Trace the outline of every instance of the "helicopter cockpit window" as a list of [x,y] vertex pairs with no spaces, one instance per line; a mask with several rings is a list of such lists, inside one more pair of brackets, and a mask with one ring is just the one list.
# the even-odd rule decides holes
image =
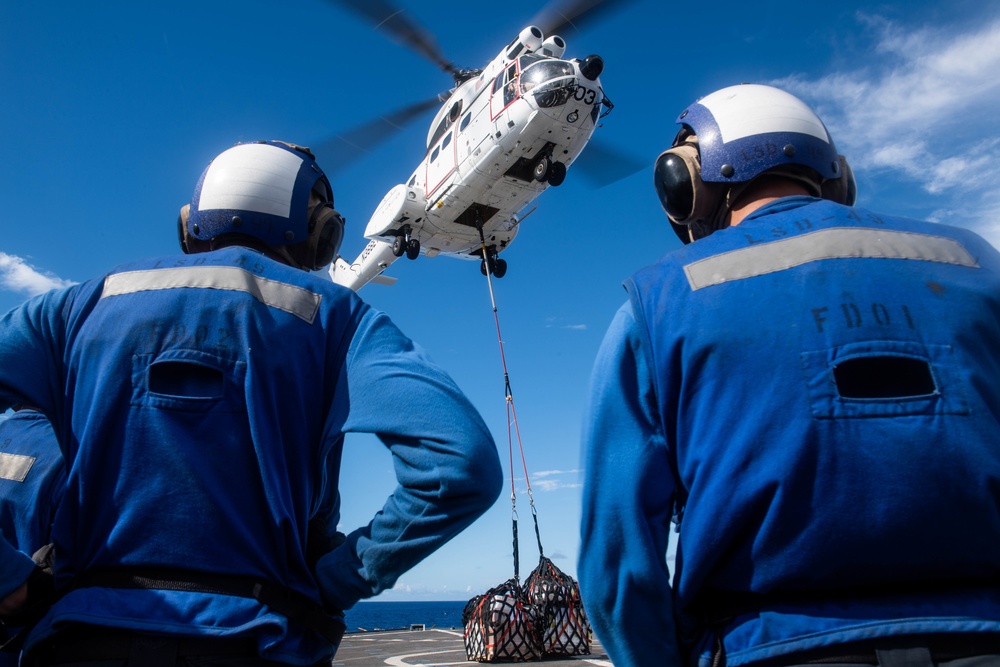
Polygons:
[[536,53],[532,53],[523,56],[518,59],[519,68],[522,73],[530,66],[538,62],[549,59],[547,57]]
[[517,82],[518,76],[516,63],[510,65],[507,69],[505,73],[504,104],[506,107],[518,97]]
[[441,121],[428,142],[428,146],[432,145],[438,141],[442,137],[449,127],[451,123],[447,114]]
[[548,108],[562,105],[566,103],[576,90],[577,86],[574,75],[573,67],[569,62],[553,59],[544,59],[531,65],[521,73],[520,82],[522,94],[532,94],[539,107]]

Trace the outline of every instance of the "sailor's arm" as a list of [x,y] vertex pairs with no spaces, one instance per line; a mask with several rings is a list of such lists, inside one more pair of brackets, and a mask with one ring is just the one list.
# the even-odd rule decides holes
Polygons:
[[578,576],[583,600],[593,628],[616,667],[678,666],[682,665],[676,643],[669,572],[665,563],[673,504],[674,484],[661,431],[649,363],[643,350],[641,329],[628,303],[615,316],[596,359],[583,429],[583,459],[585,468]]
[[[61,409],[56,397],[61,395],[60,366],[62,355],[57,348],[63,336],[61,317],[68,299],[72,298],[71,290],[57,290],[31,299],[0,318],[0,413],[15,404],[22,403],[37,406],[50,417]],[[8,615],[22,606],[27,597],[27,579],[36,567],[30,557],[14,548],[6,539],[0,538],[0,615]]]
[[362,319],[348,353],[346,381],[342,383],[350,409],[343,431],[374,433],[391,452],[398,486],[370,524],[349,534],[345,544],[323,557],[317,565],[317,576],[327,602],[343,610],[392,586],[398,578],[472,523],[495,502],[502,484],[502,474],[495,444],[481,416],[448,375],[436,365],[383,314],[370,310]]
[[0,617],[8,616],[19,610],[27,598],[27,581],[35,566],[31,558],[16,549],[4,539],[0,539]]

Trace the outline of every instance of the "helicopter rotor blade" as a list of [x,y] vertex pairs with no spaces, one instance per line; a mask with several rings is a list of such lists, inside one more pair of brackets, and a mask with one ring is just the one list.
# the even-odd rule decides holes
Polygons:
[[652,167],[652,160],[641,159],[634,154],[627,153],[596,137],[592,137],[581,154],[577,158],[574,165],[585,179],[597,188],[603,187],[624,179],[647,168]]
[[577,31],[581,30],[584,25],[597,19],[609,10],[625,4],[631,0],[554,0],[541,9],[530,24],[539,27],[545,36],[564,33],[568,27],[572,27]]
[[361,125],[337,134],[315,144],[311,149],[327,173],[336,172],[352,164],[430,109],[437,107],[442,103],[443,95],[439,95],[432,98],[412,104],[388,114],[377,117]]
[[443,54],[438,46],[433,34],[405,15],[401,9],[388,0],[331,0],[331,2],[344,6],[366,18],[376,30],[383,30],[389,33],[399,42],[429,60],[443,70],[454,76],[458,70]]

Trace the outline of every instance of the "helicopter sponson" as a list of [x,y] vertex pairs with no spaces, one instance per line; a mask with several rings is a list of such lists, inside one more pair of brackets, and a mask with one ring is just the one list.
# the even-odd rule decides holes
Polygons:
[[401,184],[393,187],[385,196],[371,217],[366,227],[364,234],[368,239],[393,235],[393,230],[400,229],[405,223],[415,224],[420,222],[425,212],[425,194],[416,188]]

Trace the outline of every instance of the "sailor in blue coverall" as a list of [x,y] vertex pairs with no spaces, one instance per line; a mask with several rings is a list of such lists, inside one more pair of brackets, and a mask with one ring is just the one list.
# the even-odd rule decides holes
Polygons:
[[[0,422],[0,531],[8,543],[25,554],[33,554],[48,544],[54,512],[59,502],[66,478],[65,467],[51,424],[43,414],[36,410],[17,405],[17,411]],[[18,664],[17,652],[0,652],[0,667],[12,667]],[[16,635],[20,628],[7,627],[7,635]],[[4,629],[0,627],[0,644],[5,640]]]
[[[629,301],[616,314],[596,361],[583,439],[586,466],[579,579],[586,610],[615,667],[647,665],[792,665],[812,662],[895,665],[1000,665],[1000,254],[975,233],[955,227],[887,216],[854,207],[853,176],[818,117],[800,100],[773,87],[746,85],[723,89],[688,107],[679,117],[680,133],[655,166],[656,188],[674,229],[686,244],[625,281]],[[678,521],[677,555],[672,582],[665,558],[672,518]]]
[[[98,279],[36,297],[0,319],[0,407],[15,402],[36,405],[51,418],[70,472],[54,524],[56,602],[26,638],[25,652],[31,665],[129,660],[128,665],[220,664],[329,664],[344,630],[343,610],[392,586],[397,578],[473,522],[498,498],[502,477],[494,442],[479,414],[453,381],[387,318],[346,289],[309,273],[331,262],[344,232],[328,181],[308,150],[279,142],[240,144],[219,155],[205,170],[178,227],[185,254],[129,263]],[[337,540],[338,484],[344,433],[376,433],[391,454],[398,486],[370,523]],[[0,544],[0,600],[8,610],[33,591],[23,585],[35,565],[5,541]]]

